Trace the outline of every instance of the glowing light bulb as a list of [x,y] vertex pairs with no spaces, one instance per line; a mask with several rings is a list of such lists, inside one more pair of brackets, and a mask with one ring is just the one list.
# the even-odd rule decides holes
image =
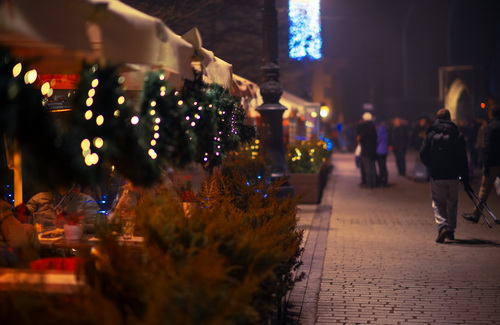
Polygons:
[[90,154],[86,156],[85,157],[84,161],[87,166],[91,166],[93,163],[92,157]]
[[83,150],[87,150],[89,149],[91,144],[90,143],[89,139],[85,139],[81,141],[81,149]]
[[125,98],[124,96],[120,96],[117,100],[118,104],[121,105],[125,102]]
[[14,67],[12,72],[13,76],[14,77],[18,77],[22,70],[22,65],[21,63],[17,63]]
[[88,91],[88,97],[93,97],[95,94],[95,90],[96,89],[92,88]]
[[148,153],[152,159],[156,159],[157,158],[157,154],[154,149],[149,149]]
[[84,113],[86,114],[84,115],[86,120],[90,120],[92,118],[93,114],[92,110],[88,110]]
[[98,137],[94,138],[94,139],[93,143],[96,148],[101,148],[103,146],[104,142],[102,138]]
[[97,79],[93,79],[91,83],[91,85],[94,89],[95,88],[99,85],[99,80]]
[[27,71],[24,78],[25,83],[28,84],[33,84],[36,80],[38,75],[36,70],[34,69]]
[[97,164],[99,160],[99,157],[97,153],[92,153],[90,156],[92,160],[92,164]]
[[96,117],[96,123],[99,127],[100,126],[104,123],[104,119],[103,115],[100,115]]
[[88,107],[92,106],[93,102],[93,98],[87,98],[86,102],[86,106]]
[[135,125],[139,123],[139,117],[137,116],[133,116],[131,119],[131,124]]
[[41,87],[41,91],[42,95],[47,95],[49,92],[50,88],[50,84],[49,82],[45,82]]

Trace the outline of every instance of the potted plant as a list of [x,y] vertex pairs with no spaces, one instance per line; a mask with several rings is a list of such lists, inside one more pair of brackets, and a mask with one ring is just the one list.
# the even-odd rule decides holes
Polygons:
[[191,181],[186,181],[185,183],[179,182],[175,188],[183,207],[184,214],[187,218],[191,215],[193,207],[195,203],[196,199],[196,194],[193,192],[192,187]]
[[288,148],[287,153],[287,168],[290,176],[288,181],[294,188],[295,195],[300,196],[300,204],[317,204],[321,199],[322,192],[326,182],[328,172],[330,168],[329,160],[331,153],[325,141],[319,140],[314,141],[302,141]]
[[56,219],[55,223],[58,227],[62,226],[64,230],[65,239],[69,241],[76,241],[80,240],[83,234],[83,225],[79,223],[84,217],[75,213],[63,212],[56,213]]

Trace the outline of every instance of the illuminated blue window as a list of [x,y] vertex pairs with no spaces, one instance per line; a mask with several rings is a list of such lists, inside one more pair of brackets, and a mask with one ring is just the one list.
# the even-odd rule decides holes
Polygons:
[[321,33],[320,10],[320,0],[289,0],[289,57],[293,59],[300,60],[307,58],[314,60],[319,60],[322,56],[322,42]]

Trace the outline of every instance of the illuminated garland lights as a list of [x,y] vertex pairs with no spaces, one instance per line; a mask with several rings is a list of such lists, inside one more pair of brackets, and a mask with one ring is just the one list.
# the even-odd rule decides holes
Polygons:
[[320,10],[320,0],[289,0],[289,57],[293,59],[300,60],[307,58],[314,60],[319,60],[322,56],[322,40],[321,33]]
[[175,168],[182,168],[194,161],[195,150],[194,146],[195,136],[190,128],[186,119],[187,107],[181,97],[181,93],[169,86],[163,71],[149,72],[145,80],[141,101],[141,116],[145,123],[146,136],[149,146],[149,151],[151,155],[153,149],[162,163]]
[[[38,78],[37,70],[24,68],[23,64],[13,58],[7,49],[0,48],[0,137],[5,135],[9,143],[17,139],[23,159],[23,177],[30,182],[42,184],[47,187],[52,188],[59,186],[66,186],[74,182],[85,185],[96,181],[95,173],[83,164],[80,153],[79,144],[75,138],[56,124],[53,115],[46,110],[42,104],[43,96],[51,94],[50,85],[42,85],[42,89],[35,89],[34,84]],[[2,170],[6,167],[2,166]]]
[[292,173],[314,173],[318,171],[322,163],[324,163],[330,154],[331,148],[326,141],[319,140],[317,141],[302,141],[294,146],[288,147],[287,162],[288,171]]
[[84,66],[75,98],[75,107],[72,113],[73,123],[85,137],[80,144],[84,161],[87,166],[102,166],[101,161],[107,162],[128,179],[137,185],[151,185],[157,181],[159,176],[159,169],[158,164],[155,160],[156,154],[147,150],[143,140],[143,125],[139,116],[133,114],[131,104],[127,99],[123,87],[124,78],[118,75],[116,67],[100,67],[96,65]]
[[0,48],[0,134],[19,141],[24,159],[25,174],[29,180],[51,188],[68,185],[75,182],[83,186],[98,185],[111,170],[115,170],[136,185],[149,186],[159,181],[160,163],[181,168],[192,162],[198,162],[209,168],[219,165],[227,152],[238,149],[240,144],[248,142],[256,135],[255,128],[244,124],[245,112],[241,106],[240,100],[219,86],[204,84],[200,74],[193,81],[185,83],[182,91],[175,91],[168,84],[162,72],[151,73],[145,81],[142,97],[140,114],[135,114],[122,86],[124,79],[118,75],[116,67],[101,67],[97,65],[84,65],[78,86],[74,93],[72,109],[69,113],[69,119],[56,123],[54,116],[43,105],[53,92],[49,82],[43,83],[38,90],[33,85],[37,79],[37,70],[28,70],[13,59],[8,51]]

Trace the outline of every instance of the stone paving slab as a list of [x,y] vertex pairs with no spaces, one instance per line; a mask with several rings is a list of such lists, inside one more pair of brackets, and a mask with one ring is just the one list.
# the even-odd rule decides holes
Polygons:
[[[359,189],[359,172],[354,166],[354,157],[350,154],[333,154],[334,168],[318,212],[312,217],[304,253],[304,269],[309,276],[302,285],[302,292],[298,294],[292,290],[292,301],[296,306],[298,324],[500,324],[500,225],[489,229],[482,219],[479,224],[471,224],[459,217],[455,241],[442,244],[435,243],[437,229],[433,221],[428,184],[415,182],[408,178],[396,176],[394,162],[390,155],[388,161],[391,187],[387,188]],[[459,212],[471,210],[472,204],[464,192],[460,190]],[[500,198],[493,193],[488,204],[500,216]],[[412,169],[410,157],[408,171]],[[319,266],[318,257],[324,260]],[[331,211],[327,218],[324,211]],[[472,186],[478,188],[477,182]]]

